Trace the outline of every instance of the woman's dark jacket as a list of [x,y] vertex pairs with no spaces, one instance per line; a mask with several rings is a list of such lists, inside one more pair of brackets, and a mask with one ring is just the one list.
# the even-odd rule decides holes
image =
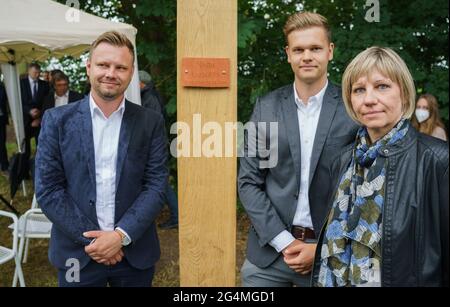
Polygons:
[[[382,286],[448,286],[449,260],[449,158],[448,143],[420,133],[410,126],[407,135],[396,144],[380,148],[380,155],[387,158],[385,189],[385,201],[382,214],[382,232],[381,247],[382,251],[381,270],[381,280]],[[328,196],[330,209],[336,192],[339,180],[347,169],[351,159],[353,146],[347,147],[330,168],[330,175],[333,180],[334,192]],[[312,278],[312,285],[316,286],[320,265],[320,253],[326,224],[321,232],[317,246]]]

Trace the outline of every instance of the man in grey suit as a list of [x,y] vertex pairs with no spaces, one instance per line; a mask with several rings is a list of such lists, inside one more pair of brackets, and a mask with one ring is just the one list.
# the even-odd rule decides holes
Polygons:
[[[339,88],[327,80],[327,63],[332,59],[334,46],[331,40],[331,34],[326,18],[318,14],[307,12],[301,12],[290,16],[284,28],[287,45],[285,50],[295,76],[294,84],[290,84],[274,91],[257,100],[251,119],[252,123],[278,123],[276,135],[272,131],[269,136],[258,128],[256,144],[262,140],[269,141],[270,152],[269,157],[259,154],[253,155],[249,154],[254,143],[250,134],[246,136],[244,149],[246,154],[241,158],[238,182],[240,198],[252,222],[247,245],[247,257],[241,269],[242,286],[309,286],[311,270],[318,236],[329,208],[326,200],[331,188],[328,167],[342,148],[353,142],[358,126],[347,116]],[[267,166],[264,162],[275,154],[277,163]]]

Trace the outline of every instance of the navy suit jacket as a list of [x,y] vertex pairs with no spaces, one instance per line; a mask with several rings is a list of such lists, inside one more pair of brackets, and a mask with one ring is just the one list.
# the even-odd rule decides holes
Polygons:
[[[78,102],[47,110],[44,115],[36,158],[36,195],[38,203],[44,213],[53,223],[49,254],[50,262],[59,269],[67,269],[66,261],[71,258],[79,259],[81,269],[91,260],[83,249],[91,242],[81,234],[87,231],[99,229],[95,203],[96,195],[95,159],[89,96]],[[146,269],[152,267],[159,258],[160,254],[159,242],[154,221],[162,208],[168,173],[166,166],[167,146],[164,121],[161,115],[130,102],[126,101],[120,132],[118,149],[116,183],[115,227],[121,227],[131,237],[132,243],[123,249],[126,258],[131,265],[138,269]]]
[[24,118],[24,124],[26,129],[31,122],[31,118],[29,114],[30,110],[34,108],[41,110],[44,99],[48,94],[50,89],[48,82],[38,79],[38,89],[36,98],[33,102],[31,88],[29,82],[28,76],[20,80],[20,85],[22,105],[23,112]]

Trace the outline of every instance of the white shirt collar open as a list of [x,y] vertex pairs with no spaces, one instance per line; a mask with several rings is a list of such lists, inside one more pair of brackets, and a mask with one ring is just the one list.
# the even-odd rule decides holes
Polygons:
[[[89,95],[89,103],[91,115],[91,118],[94,118],[94,115],[97,114],[101,115],[104,119],[108,119],[107,118],[102,111],[98,106],[93,98],[91,92]],[[120,113],[121,117],[122,116],[125,110],[125,96],[124,96],[117,110],[112,113],[111,116],[112,116],[117,113]]]
[[[317,102],[319,108],[322,104],[324,95],[325,95],[326,89],[328,85],[328,78],[323,88],[315,95],[310,97],[308,101],[308,105],[310,104],[314,104]],[[295,101],[298,108],[306,107],[306,106],[300,98],[298,94],[295,86],[295,82],[294,81],[293,87],[294,89]]]

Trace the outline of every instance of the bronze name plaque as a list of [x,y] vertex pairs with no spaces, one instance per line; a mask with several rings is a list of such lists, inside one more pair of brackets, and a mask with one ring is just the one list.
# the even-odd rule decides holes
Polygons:
[[183,87],[194,87],[217,88],[226,88],[230,87],[230,59],[226,58],[183,58],[182,61],[181,82]]

